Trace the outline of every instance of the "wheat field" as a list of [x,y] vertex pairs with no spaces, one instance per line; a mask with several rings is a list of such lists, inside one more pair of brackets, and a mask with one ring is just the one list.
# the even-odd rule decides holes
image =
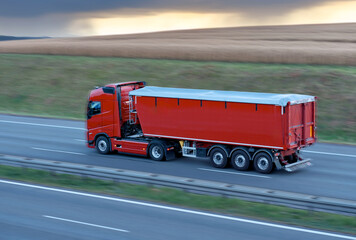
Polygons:
[[0,53],[50,54],[57,55],[88,56],[124,57],[135,58],[173,59],[184,60],[213,61],[246,62],[279,63],[350,65],[356,66],[356,23],[346,23],[344,24],[327,24],[305,25],[247,27],[203,29],[173,31],[137,34],[66,38],[8,41],[0,42]]

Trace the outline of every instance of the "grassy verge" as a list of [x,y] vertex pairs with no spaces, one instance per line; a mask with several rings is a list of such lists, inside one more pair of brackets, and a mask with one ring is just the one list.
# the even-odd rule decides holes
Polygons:
[[356,67],[338,66],[319,66],[276,64],[265,64],[185,61],[169,60],[135,59],[91,57],[7,54],[0,54],[0,78],[1,82],[0,95],[0,112],[29,114],[84,119],[84,115],[88,93],[95,86],[101,86],[108,83],[141,80],[146,81],[148,85],[174,87],[248,91],[264,92],[309,94],[319,97],[317,114],[318,134],[319,139],[327,141],[356,143],[356,113],[354,107],[356,100]]
[[293,209],[285,207],[271,205],[251,202],[228,198],[201,195],[189,193],[179,190],[168,188],[160,188],[137,185],[87,178],[83,178],[78,176],[63,174],[56,174],[46,171],[21,168],[0,165],[0,177],[2,178],[35,183],[44,183],[47,185],[81,190],[99,193],[150,201],[210,211],[224,214],[241,216],[270,221],[280,222],[281,223],[347,233],[356,234],[356,218],[354,217],[318,212]]

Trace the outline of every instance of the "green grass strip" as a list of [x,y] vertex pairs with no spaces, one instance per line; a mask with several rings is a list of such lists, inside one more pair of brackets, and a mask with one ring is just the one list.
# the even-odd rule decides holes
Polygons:
[[0,165],[0,178],[42,184],[49,186],[61,187],[117,196],[122,197],[148,201],[203,210],[218,213],[251,218],[268,221],[272,221],[280,223],[345,233],[356,234],[356,217],[320,212],[295,209],[279,206],[252,202],[231,198],[211,196],[188,193],[184,191],[171,188],[159,187],[152,187],[143,185],[129,184],[77,176],[75,175],[62,174],[46,171]]

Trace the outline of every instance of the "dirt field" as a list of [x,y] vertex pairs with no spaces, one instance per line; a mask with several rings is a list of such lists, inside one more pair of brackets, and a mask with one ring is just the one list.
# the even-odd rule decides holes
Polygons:
[[68,55],[123,57],[191,60],[218,61],[245,62],[282,63],[349,65],[356,66],[356,23],[342,24],[303,25],[289,26],[270,26],[231,28],[204,29],[137,34],[73,38],[53,39],[10,41],[0,42],[0,53],[22,53]]

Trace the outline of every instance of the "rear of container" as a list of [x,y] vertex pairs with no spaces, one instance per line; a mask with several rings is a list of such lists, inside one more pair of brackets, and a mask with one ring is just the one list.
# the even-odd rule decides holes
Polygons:
[[287,143],[289,149],[301,148],[312,144],[316,141],[315,134],[316,125],[315,120],[315,109],[316,105],[315,100],[311,102],[301,103],[292,105],[288,104],[286,108],[287,122],[287,130],[288,134]]

